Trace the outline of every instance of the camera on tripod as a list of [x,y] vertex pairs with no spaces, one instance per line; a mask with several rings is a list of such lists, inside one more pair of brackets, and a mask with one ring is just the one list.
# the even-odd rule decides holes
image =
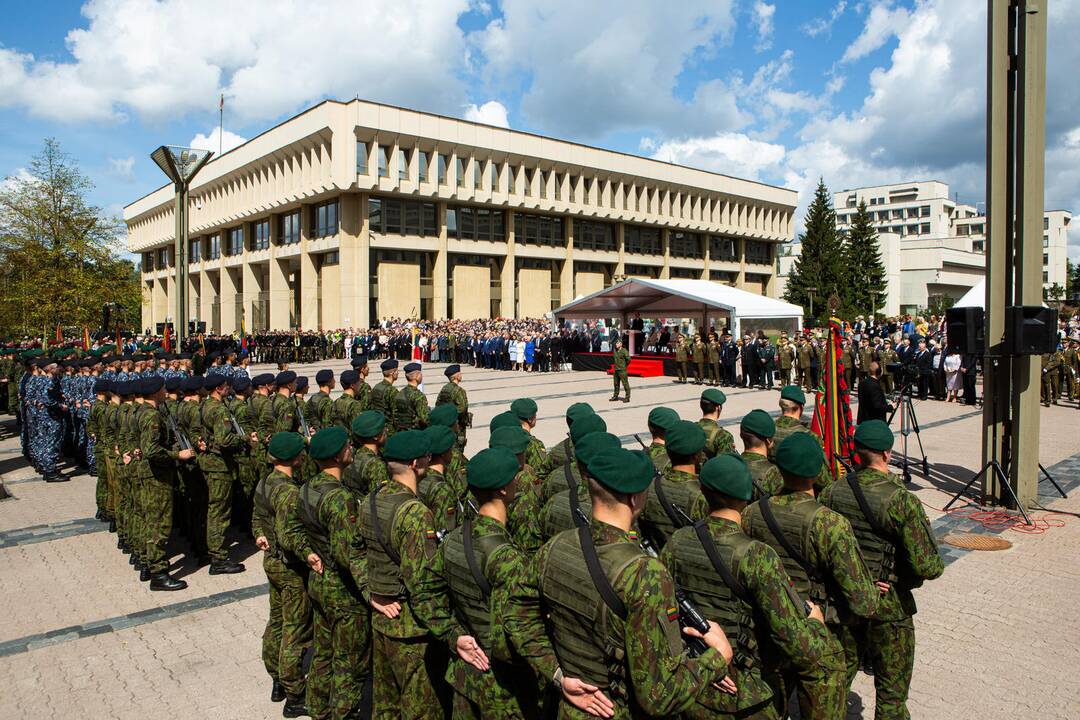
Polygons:
[[893,375],[898,385],[903,386],[916,383],[920,375],[920,369],[915,363],[909,363],[896,362],[886,364],[886,370]]

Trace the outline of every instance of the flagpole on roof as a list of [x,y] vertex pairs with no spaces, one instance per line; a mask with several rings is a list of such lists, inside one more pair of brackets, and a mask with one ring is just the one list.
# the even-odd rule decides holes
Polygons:
[[222,153],[223,141],[223,114],[224,98],[223,93],[220,95],[219,106],[219,157]]

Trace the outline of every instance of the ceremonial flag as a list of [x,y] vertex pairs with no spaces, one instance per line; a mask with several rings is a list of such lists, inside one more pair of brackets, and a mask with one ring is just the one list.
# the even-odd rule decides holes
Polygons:
[[56,333],[55,340],[58,345],[63,343],[63,335],[61,325],[58,321],[56,328]]
[[164,327],[163,336],[163,341],[164,351],[167,353],[172,352],[172,338],[171,331],[169,323],[165,323]]
[[123,346],[122,341],[121,332],[118,327],[116,330],[115,345],[117,354],[123,354]]
[[244,318],[242,316],[240,327],[240,346],[242,351],[247,352],[248,350],[248,341],[246,331]]
[[205,353],[206,349],[205,346],[205,342],[204,333],[199,333],[198,337],[200,349]]
[[827,355],[821,375],[821,382],[816,394],[816,401],[811,430],[822,438],[826,461],[834,477],[838,479],[840,466],[838,458],[852,458],[854,442],[854,430],[850,405],[850,391],[845,381],[841,350],[843,332],[839,319],[831,318],[829,324],[829,333],[826,350]]
[[84,350],[89,351],[91,346],[91,340],[89,331],[87,326],[84,326],[83,335],[83,346]]

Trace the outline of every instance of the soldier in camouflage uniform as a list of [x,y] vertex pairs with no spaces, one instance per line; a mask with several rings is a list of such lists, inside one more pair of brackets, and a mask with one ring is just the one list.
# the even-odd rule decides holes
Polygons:
[[714,333],[710,333],[709,340],[706,346],[707,368],[708,383],[712,385],[718,385],[722,382],[722,378],[720,370],[721,354],[721,347]]
[[691,356],[694,366],[695,384],[702,384],[705,380],[705,365],[708,350],[702,338],[698,335],[694,339],[693,345],[691,351]]
[[223,399],[227,391],[226,377],[219,374],[211,374],[204,379],[204,385],[209,392],[200,409],[200,419],[204,434],[200,444],[199,464],[205,478],[207,490],[206,545],[210,561],[210,574],[233,574],[245,571],[243,564],[230,561],[225,536],[231,518],[232,487],[236,463],[236,455],[247,446],[249,440],[241,433],[236,432]]
[[[555,470],[542,479],[539,490],[540,498],[539,507],[543,506],[555,494],[569,488],[567,474],[573,475],[578,472],[575,463],[574,446],[578,440],[592,432],[607,432],[606,422],[588,407],[588,412],[584,412],[576,418],[570,428],[570,434],[563,458]],[[549,464],[554,458],[554,453],[549,453]],[[518,492],[527,494],[531,492],[523,488]]]
[[378,410],[368,410],[357,415],[352,424],[352,440],[354,449],[352,462],[343,469],[342,482],[354,495],[359,503],[370,491],[390,481],[385,463],[380,454],[381,448],[386,441],[385,418]]
[[740,422],[740,436],[744,449],[741,456],[746,463],[751,475],[754,491],[754,501],[763,496],[779,494],[783,485],[783,479],[779,469],[768,458],[769,452],[776,429],[774,420],[764,410],[756,409],[746,414]]
[[928,520],[918,499],[904,487],[901,476],[888,472],[894,436],[885,421],[871,420],[860,424],[854,435],[860,470],[824,490],[819,502],[849,519],[872,577],[889,587],[873,617],[854,625],[841,626],[840,636],[847,659],[847,686],[851,685],[861,657],[867,659],[873,672],[876,693],[875,716],[878,720],[910,718],[906,705],[914,665],[915,639],[912,616],[917,612],[912,590],[943,574],[944,565]]
[[299,498],[298,469],[303,457],[305,440],[297,433],[277,433],[271,439],[267,451],[273,462],[273,470],[259,482],[255,490],[252,529],[256,544],[264,553],[263,566],[270,585],[269,598],[270,610],[268,622],[262,637],[262,658],[266,669],[272,680],[271,701],[276,702],[287,700],[283,713],[285,717],[297,717],[308,714],[304,702],[306,687],[303,666],[303,654],[312,641],[312,610],[306,587],[308,566],[288,548],[286,530],[289,518],[293,515]]
[[566,410],[565,417],[568,430],[567,437],[547,450],[547,461],[543,467],[538,469],[538,473],[542,480],[564,465],[567,459],[573,460],[573,445],[569,433],[575,420],[588,415],[595,415],[595,411],[588,403],[578,402],[570,405]]
[[356,388],[360,383],[359,374],[353,370],[347,370],[341,373],[340,378],[343,393],[336,399],[332,403],[328,413],[329,424],[334,424],[346,429],[350,429],[354,420],[364,409],[361,403],[355,397]]
[[304,413],[310,427],[317,431],[333,423],[331,416],[333,402],[329,396],[335,386],[334,372],[328,368],[316,372],[316,384],[320,390],[307,399]]
[[459,450],[463,450],[466,443],[466,428],[472,427],[472,416],[468,409],[468,400],[466,391],[460,386],[462,376],[459,364],[451,364],[444,371],[447,381],[439,393],[436,400],[436,407],[445,404],[451,404],[456,407],[458,414],[458,429],[457,446]]
[[[588,524],[588,518],[591,511],[591,500],[586,479],[588,463],[592,457],[601,452],[621,448],[621,442],[617,436],[606,432],[592,432],[579,439],[575,446],[574,472],[568,474],[568,483],[572,486],[553,495],[543,506],[538,524],[540,528],[541,544],[549,540],[562,531]],[[525,548],[519,541],[519,546],[532,552],[540,548]]]
[[395,419],[394,415],[396,410],[398,390],[393,386],[398,376],[398,363],[396,359],[390,358],[382,362],[380,366],[383,378],[371,391],[369,408],[382,412],[387,422],[387,434],[392,435],[395,431]]
[[542,543],[540,518],[543,507],[540,498],[541,482],[534,469],[526,462],[526,453],[532,436],[518,425],[508,425],[493,430],[489,438],[489,447],[506,449],[513,453],[518,460],[519,470],[516,476],[517,495],[509,508],[508,528],[517,547],[527,553],[535,552]]
[[359,381],[355,387],[355,397],[361,404],[362,409],[366,410],[371,408],[371,398],[372,388],[367,382],[367,378],[369,374],[369,368],[366,356],[353,358],[351,362],[353,369],[358,373]]
[[[786,439],[775,452],[776,462],[784,477],[784,489],[779,495],[763,498],[745,509],[742,522],[744,531],[751,537],[769,544],[781,558],[797,593],[821,607],[834,640],[839,644],[837,636],[846,632],[842,627],[857,623],[860,618],[872,617],[879,607],[882,591],[869,574],[850,524],[845,517],[815,501],[813,487],[824,460],[824,453],[814,438],[804,433],[795,433]],[[843,718],[848,688],[843,676],[819,683],[806,681],[788,667],[781,670],[781,695],[785,700],[796,685],[805,716]],[[847,658],[847,663],[858,660]]]
[[234,419],[243,432],[244,444],[239,447],[235,454],[235,470],[237,487],[240,493],[239,497],[234,496],[234,513],[238,516],[235,520],[236,524],[245,530],[249,529],[253,508],[253,495],[262,471],[262,466],[256,467],[252,454],[252,434],[256,432],[256,421],[250,414],[250,407],[246,401],[251,394],[251,380],[245,375],[235,375],[230,383],[233,394],[225,400],[225,405],[231,414],[230,423]]
[[256,440],[252,447],[252,459],[254,467],[260,471],[269,466],[266,449],[270,439],[274,433],[269,421],[271,417],[265,411],[270,401],[270,393],[274,379],[274,375],[270,373],[262,373],[252,378],[252,393],[248,401],[250,418],[254,421]]
[[656,476],[648,491],[644,509],[639,520],[643,532],[657,550],[662,549],[674,531],[704,517],[703,506],[697,475],[706,441],[706,435],[697,424],[687,421],[679,420],[665,434],[665,448],[671,464],[661,473]]
[[678,414],[672,409],[663,406],[654,408],[649,412],[647,423],[651,438],[651,442],[645,449],[652,460],[658,472],[662,472],[671,464],[665,446],[665,433],[680,421]]
[[513,401],[510,406],[510,411],[518,420],[523,430],[530,434],[529,444],[525,452],[525,462],[539,474],[547,463],[547,455],[546,450],[542,442],[531,433],[536,426],[538,409],[537,403],[532,398],[520,398]]
[[[704,695],[684,718],[713,718],[719,714],[766,719],[786,716],[786,698],[777,690],[780,665],[790,667],[801,676],[838,683],[843,657],[824,624],[823,612],[795,593],[777,553],[765,543],[747,537],[740,527],[741,513],[753,495],[752,479],[744,461],[736,454],[724,454],[705,462],[699,477],[709,514],[706,520],[676,531],[660,556],[677,583],[706,618],[720,624],[734,645],[734,668],[731,674],[739,692],[734,696],[717,691]],[[803,718],[823,717],[809,712]]]
[[616,340],[613,352],[613,361],[612,372],[614,388],[614,395],[608,400],[613,401],[619,401],[619,397],[620,383],[624,392],[623,403],[629,403],[631,392],[627,372],[630,361],[630,356],[628,351],[624,348],[621,340]]
[[418,387],[423,381],[422,369],[420,363],[409,363],[404,368],[407,384],[403,390],[396,396],[394,414],[395,431],[399,432],[412,429],[421,430],[427,427],[430,410],[426,397]]
[[[795,385],[782,387],[779,403],[781,414],[775,421],[775,433],[772,444],[769,448],[769,460],[775,462],[774,454],[779,446],[785,439],[793,434],[800,433],[808,434],[817,441],[820,447],[822,443],[821,438],[812,432],[808,426],[802,422],[802,415],[806,400],[805,394],[801,388]],[[814,485],[815,492],[819,493],[833,482],[832,474],[827,463],[822,465]]]
[[732,434],[719,426],[719,418],[726,400],[726,395],[720,389],[706,389],[702,394],[698,402],[703,416],[697,423],[705,433],[706,439],[704,450],[707,459],[720,454],[734,451],[734,444]]
[[[456,437],[460,437],[459,428],[459,417],[456,406],[449,404],[445,404],[432,409],[428,417],[429,427],[437,425],[446,427],[453,431]],[[464,470],[467,462],[460,448],[455,444],[451,451],[451,457],[446,468],[447,475],[456,478],[461,478],[460,486],[464,493]]]
[[[727,676],[733,651],[718,623],[711,623],[702,640],[708,648],[697,658],[688,657],[678,625],[679,610],[672,578],[658,559],[649,557],[639,544],[632,523],[641,510],[655,471],[645,452],[617,449],[598,453],[586,465],[593,515],[588,526],[560,533],[542,547],[529,564],[525,576],[513,584],[506,624],[516,650],[528,661],[539,678],[563,690],[558,716],[575,720],[601,714],[621,718],[649,716],[674,717],[693,706],[697,698],[712,691],[713,682],[735,690]],[[591,689],[582,708],[570,699],[565,678],[581,679]]]
[[463,482],[460,487],[455,477],[453,482],[447,475],[446,471],[457,437],[450,428],[439,425],[428,427],[425,431],[430,444],[430,460],[423,477],[419,480],[417,495],[431,511],[436,529],[442,534],[459,526],[465,510],[466,495]]
[[1042,404],[1048,408],[1051,404],[1057,405],[1060,395],[1060,384],[1059,369],[1064,361],[1062,352],[1059,348],[1052,353],[1041,354],[1041,394]]
[[678,376],[673,382],[687,384],[687,379],[688,349],[686,339],[684,335],[680,334],[678,336],[675,352],[675,358]]
[[[99,379],[94,382],[93,390],[95,398],[87,418],[86,427],[87,436],[92,446],[97,470],[97,480],[95,498],[98,511],[97,517],[106,522],[110,522],[112,517],[110,508],[109,491],[109,477],[110,471],[107,466],[103,422],[105,411],[109,404],[108,396],[109,380]],[[0,387],[0,394],[4,394],[4,389]],[[98,438],[102,438],[102,442],[98,442]]]
[[370,675],[370,610],[365,600],[366,572],[363,544],[358,526],[359,502],[341,483],[342,468],[352,461],[348,432],[336,425],[319,431],[311,437],[307,452],[319,464],[320,473],[300,489],[292,519],[286,529],[286,545],[297,557],[304,558],[313,571],[309,576],[308,593],[312,603],[314,648],[306,690],[306,711],[312,718],[342,720],[367,712],[364,694]]
[[180,482],[183,487],[182,497],[183,507],[181,518],[188,541],[199,564],[208,563],[208,553],[206,543],[207,487],[200,465],[205,431],[200,420],[201,400],[204,378],[197,376],[184,378],[181,385],[182,399],[176,406],[176,418],[179,431],[184,434],[196,452],[196,458],[179,466],[178,470]]

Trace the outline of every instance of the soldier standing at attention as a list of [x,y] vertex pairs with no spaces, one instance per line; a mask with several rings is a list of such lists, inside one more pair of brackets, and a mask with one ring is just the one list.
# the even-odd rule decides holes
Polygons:
[[547,456],[545,448],[542,442],[531,433],[537,423],[538,406],[536,402],[530,398],[518,398],[511,403],[510,412],[518,419],[523,430],[530,434],[529,444],[525,452],[525,463],[534,469],[537,473],[541,472],[547,462]]
[[721,348],[715,334],[710,333],[709,340],[707,347],[708,373],[709,383],[715,386],[721,383],[720,367],[721,357]]
[[235,432],[223,401],[228,385],[224,374],[211,374],[204,379],[204,385],[209,392],[200,409],[199,415],[203,431],[203,438],[200,443],[200,466],[205,478],[207,490],[206,541],[210,562],[209,575],[242,573],[245,569],[243,564],[230,561],[225,535],[230,522],[232,499],[232,486],[235,473],[236,453],[247,445],[247,438]]
[[233,395],[226,401],[226,405],[242,430],[245,443],[235,454],[236,464],[235,468],[237,482],[243,494],[242,501],[234,505],[240,516],[240,527],[248,527],[253,507],[253,494],[264,465],[256,465],[252,455],[253,451],[251,436],[256,432],[256,426],[246,400],[251,394],[251,381],[245,373],[232,377],[231,384]]
[[418,386],[423,382],[422,366],[416,362],[407,364],[404,368],[407,384],[403,390],[395,399],[395,405],[394,418],[396,431],[401,431],[415,429],[421,430],[427,427],[430,410],[426,397]]
[[[807,425],[802,422],[802,415],[806,400],[804,392],[797,386],[792,385],[782,388],[779,403],[781,414],[775,422],[776,430],[772,444],[769,448],[769,461],[776,462],[774,455],[778,447],[785,439],[793,434],[802,433],[810,435],[821,447],[822,441],[819,436],[813,433]],[[820,470],[818,479],[815,483],[815,490],[819,492],[832,483],[833,479],[827,464],[823,464]]]
[[741,456],[749,469],[754,487],[754,499],[756,500],[763,496],[779,494],[783,485],[783,478],[778,468],[767,458],[776,432],[775,421],[763,410],[755,409],[745,415],[740,424],[740,436],[744,449]]
[[706,389],[702,394],[698,402],[703,416],[697,423],[705,433],[706,439],[704,450],[706,457],[710,458],[723,453],[734,451],[734,444],[732,434],[725,429],[720,427],[718,422],[723,406],[726,401],[726,395],[720,389]]
[[[521,580],[513,584],[506,622],[514,645],[540,678],[563,690],[558,717],[575,720],[596,716],[626,718],[644,716],[673,717],[688,709],[716,683],[723,683],[732,693],[736,689],[726,677],[733,652],[719,624],[711,623],[703,639],[708,649],[697,658],[689,658],[680,635],[674,581],[660,561],[645,554],[633,529],[636,516],[642,512],[655,469],[644,452],[615,449],[597,453],[588,463],[587,473],[593,513],[588,525],[559,533],[536,553]],[[583,710],[572,699],[565,678],[581,679],[589,691]]]
[[675,352],[675,358],[678,376],[673,382],[687,384],[687,375],[688,353],[687,342],[684,335],[680,334],[678,336]]
[[650,445],[645,449],[659,472],[662,472],[671,464],[666,450],[665,441],[666,432],[680,422],[680,418],[676,412],[670,408],[661,406],[650,410],[647,421],[648,427],[651,437]]
[[630,403],[630,386],[628,380],[627,370],[630,360],[629,352],[623,346],[621,340],[616,340],[613,355],[613,374],[614,394],[608,401],[619,401],[620,382],[625,392],[625,397],[621,400],[625,403]]
[[705,434],[699,426],[692,422],[679,420],[667,431],[665,437],[665,448],[671,465],[655,477],[646,497],[645,507],[640,518],[641,527],[657,549],[663,548],[670,537],[676,530],[704,517],[697,474],[706,440]]
[[347,430],[351,428],[352,422],[364,409],[355,396],[356,387],[360,381],[358,373],[352,369],[341,372],[340,379],[342,393],[337,399],[333,400],[328,411],[329,424],[337,425]]
[[330,395],[336,384],[333,370],[325,369],[317,371],[315,378],[319,390],[307,400],[304,413],[309,426],[317,430],[327,427],[333,423],[331,416],[332,401]]
[[[357,525],[358,501],[341,483],[342,468],[352,461],[352,452],[345,429],[335,425],[319,431],[309,439],[308,451],[319,467],[320,473],[300,489],[292,521],[287,532],[286,544],[297,556],[305,559],[310,569],[308,593],[312,603],[314,648],[306,690],[306,713],[313,718],[339,720],[368,712],[363,695],[371,674],[370,609],[364,598],[365,584],[363,545]],[[373,608],[394,612],[394,602],[384,607],[371,602]],[[299,698],[289,698],[293,706],[299,704]]]
[[799,336],[796,351],[796,380],[795,385],[801,386],[807,390],[811,390],[811,379],[810,372],[812,348],[808,342],[805,336]]
[[436,407],[445,404],[451,404],[456,407],[458,414],[458,429],[457,446],[459,450],[463,450],[466,443],[466,428],[472,425],[472,416],[468,409],[468,400],[466,391],[461,386],[462,375],[459,364],[451,364],[443,371],[447,381],[436,398]]
[[782,337],[777,351],[780,373],[780,385],[787,385],[792,383],[792,372],[795,361],[795,350],[786,337]]
[[369,408],[382,412],[387,422],[387,432],[390,436],[395,432],[396,426],[394,415],[396,410],[396,399],[399,391],[393,386],[398,376],[398,360],[390,358],[383,361],[380,366],[383,378],[371,391]]
[[268,466],[266,447],[273,433],[270,429],[263,426],[264,411],[264,406],[269,404],[269,395],[274,376],[269,373],[262,373],[252,378],[252,394],[248,401],[249,409],[249,416],[254,424],[255,432],[255,441],[252,448],[252,460],[257,472]]
[[[429,415],[429,426],[439,425],[451,429],[454,433],[456,438],[460,436],[458,422],[458,416],[456,406],[449,404],[434,407]],[[464,489],[464,470],[467,462],[460,448],[455,444],[451,453],[451,458],[446,469],[448,477],[461,478],[461,484]]]
[[875,718],[910,718],[906,705],[914,665],[915,637],[912,616],[917,612],[912,589],[940,576],[945,568],[931,527],[918,499],[904,487],[900,476],[889,472],[894,436],[887,424],[879,419],[860,423],[854,435],[860,469],[823,491],[819,502],[849,519],[872,578],[888,586],[873,617],[854,625],[842,625],[840,635],[847,659],[847,684],[849,688],[858,667],[859,657],[867,658],[873,671],[876,696]]
[[893,393],[893,376],[892,372],[888,370],[888,366],[898,362],[898,356],[896,352],[893,348],[891,340],[885,340],[881,349],[878,354],[880,367],[882,372],[880,379],[881,386],[887,397]]
[[1078,400],[1078,382],[1080,380],[1077,376],[1078,370],[1080,370],[1080,342],[1072,339],[1063,354],[1063,372],[1069,393],[1069,400]]
[[312,640],[312,621],[311,604],[307,592],[308,566],[287,545],[286,526],[296,507],[299,496],[298,472],[306,442],[299,433],[283,432],[273,435],[267,449],[274,468],[268,476],[260,480],[255,490],[252,530],[256,545],[264,552],[263,567],[269,582],[270,615],[262,639],[262,658],[266,669],[272,680],[271,701],[276,702],[287,700],[283,710],[284,717],[297,717],[308,714],[304,702],[306,686],[302,660],[304,652]]
[[355,397],[361,404],[362,409],[366,410],[370,408],[371,388],[367,383],[367,378],[369,374],[369,369],[366,356],[354,357],[351,362],[353,369],[358,373],[359,381],[355,387]]
[[707,355],[707,349],[701,337],[695,336],[691,356],[694,363],[695,371],[695,384],[703,384],[705,377],[705,363]]
[[447,467],[457,437],[449,427],[434,425],[424,430],[430,442],[430,460],[423,477],[418,483],[417,495],[431,511],[437,532],[443,533],[458,527],[464,514],[465,491],[463,485],[460,489],[447,479]]
[[386,466],[379,452],[386,440],[385,419],[382,413],[376,410],[369,410],[361,413],[354,419],[351,427],[354,449],[352,462],[344,468],[342,475],[342,484],[352,491],[359,503],[370,491],[390,481]]
[[[779,495],[764,498],[744,509],[742,523],[744,531],[751,537],[769,544],[781,557],[795,591],[822,608],[826,622],[835,640],[848,632],[842,627],[873,616],[879,607],[883,590],[869,574],[850,523],[844,516],[818,503],[814,496],[814,483],[824,463],[824,453],[814,438],[805,433],[795,433],[782,442],[776,452],[776,462],[784,478],[784,488]],[[822,702],[832,709],[814,717],[843,717],[848,688],[842,675],[837,680],[838,687],[826,693],[828,700]],[[797,680],[790,667],[783,671],[783,698],[787,697]],[[812,691],[800,684],[800,702]],[[858,658],[847,657],[844,662],[849,666]]]
[[874,349],[870,346],[868,338],[864,337],[860,341],[858,352],[858,381],[860,382],[869,376],[871,363],[875,360],[874,354]]
[[[698,703],[682,716],[688,718],[714,718],[720,715],[763,720],[787,716],[787,702],[778,679],[780,666],[790,667],[813,687],[827,689],[838,685],[843,657],[825,626],[822,611],[797,595],[777,553],[769,546],[742,533],[741,514],[754,492],[749,470],[738,455],[724,454],[705,462],[699,478],[709,517],[675,532],[661,554],[662,561],[682,589],[708,620],[719,623],[733,644],[734,656],[732,678],[739,691],[735,697],[715,690],[700,697]],[[803,704],[803,718],[825,718],[816,705]]]
[[1057,405],[1060,394],[1060,386],[1059,369],[1063,363],[1063,355],[1060,348],[1051,353],[1041,355],[1042,381],[1042,404],[1048,407],[1052,404]]

